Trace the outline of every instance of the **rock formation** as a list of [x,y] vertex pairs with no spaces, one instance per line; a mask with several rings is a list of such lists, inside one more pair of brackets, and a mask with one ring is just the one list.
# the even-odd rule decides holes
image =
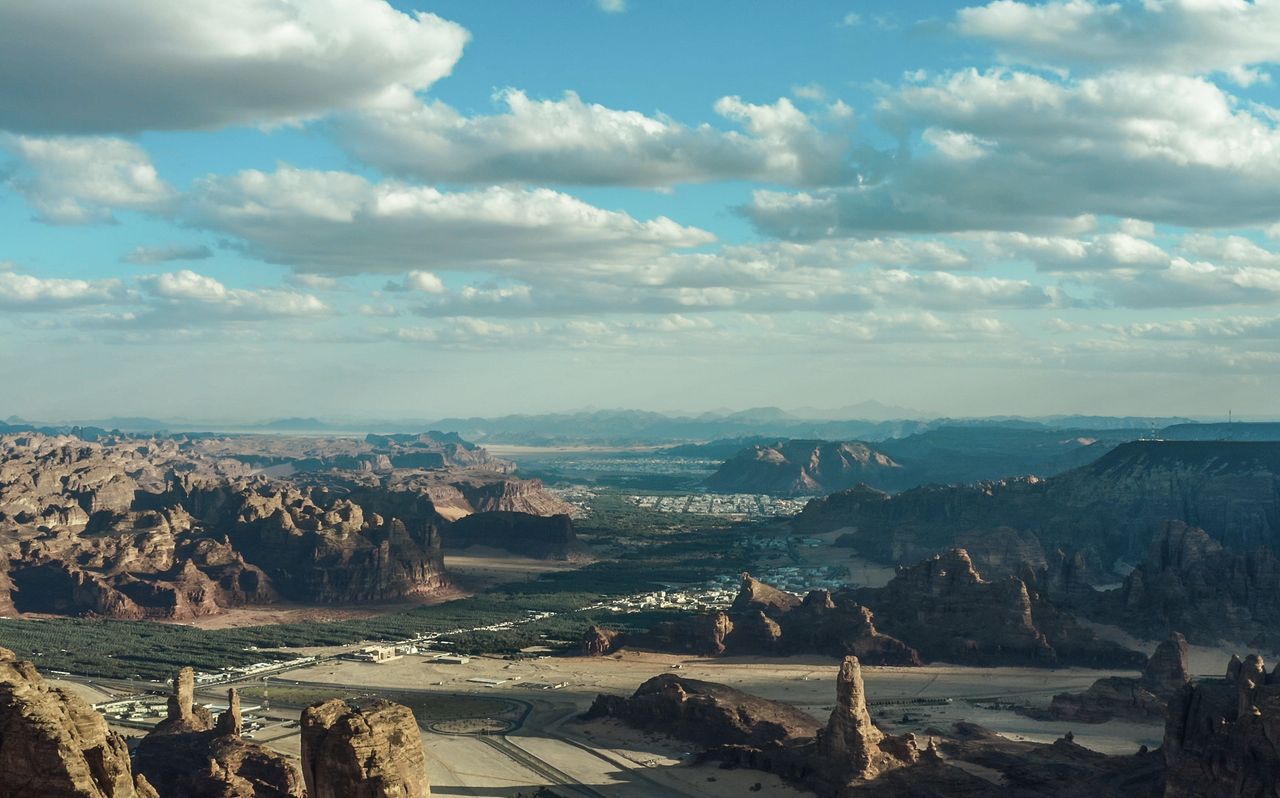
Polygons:
[[45,683],[32,663],[18,660],[12,651],[0,648],[0,798],[156,798],[144,779],[135,780],[131,770],[128,749],[123,738],[109,730],[103,718],[76,695]]
[[1142,665],[1144,656],[1098,637],[1030,590],[1022,580],[1012,576],[990,582],[982,578],[965,549],[956,549],[912,566],[902,567],[886,587],[849,590],[850,598],[872,610],[878,627],[915,648],[923,658],[969,664],[1003,665],[1119,667]]
[[1164,762],[1159,754],[1143,751],[1134,756],[1107,756],[1076,745],[1068,736],[1049,745],[1015,741],[965,722],[924,742],[913,734],[895,735],[879,730],[868,714],[859,666],[855,658],[846,658],[837,676],[837,703],[825,727],[787,704],[767,700],[721,685],[665,674],[644,682],[631,698],[599,695],[585,719],[612,718],[639,729],[671,735],[700,746],[702,759],[771,772],[797,787],[825,798],[986,798],[1158,798]]
[[[871,665],[915,665],[921,662],[915,650],[901,641],[877,630],[871,611],[852,600],[847,593],[814,590],[802,599],[743,573],[740,591],[728,611],[693,615],[675,621],[662,622],[643,633],[618,633],[604,630],[588,631],[584,638],[584,653],[589,655],[608,653],[622,646],[708,655],[790,654],[823,654],[840,657],[852,654]],[[598,631],[604,631],[609,636],[605,647]]]
[[602,628],[596,625],[591,625],[584,634],[581,644],[581,653],[585,656],[603,656],[614,652],[618,646],[619,632]]
[[303,713],[301,725],[303,771],[309,798],[425,798],[430,794],[420,730],[411,710],[404,706],[381,700],[365,706],[353,706],[344,701],[336,699],[311,706]]
[[1280,581],[1280,559],[1264,547],[1250,552],[1231,552],[1201,529],[1176,521],[1168,523],[1153,541],[1146,561],[1130,574],[1118,594],[1103,596],[1101,615],[1139,634],[1161,634],[1171,629],[1181,630],[1194,642],[1211,645],[1224,640],[1240,640],[1257,644],[1280,644],[1280,592],[1274,588]]
[[301,774],[285,757],[259,744],[243,739],[240,735],[242,724],[239,699],[234,690],[229,691],[229,708],[214,720],[207,709],[195,703],[193,674],[190,668],[182,668],[174,679],[174,689],[169,698],[167,717],[143,738],[137,749],[136,768],[162,797],[179,796],[194,798],[304,798],[304,786]]
[[1164,719],[1168,703],[1175,693],[1189,682],[1187,641],[1180,634],[1175,633],[1158,646],[1138,678],[1112,677],[1097,680],[1084,693],[1063,693],[1054,696],[1047,710],[1028,710],[1024,713],[1033,717],[1094,723],[1100,723],[1119,718],[1141,722]]
[[537,483],[510,477],[511,466],[454,437],[435,433],[424,436],[373,436],[366,440],[260,436],[132,438],[109,434],[91,442],[72,436],[0,435],[0,614],[34,612],[130,619],[185,620],[220,613],[226,608],[286,599],[295,603],[382,602],[429,597],[449,588],[440,553],[441,535],[451,519],[473,515],[466,528],[486,544],[509,538],[514,548],[541,556],[565,556],[574,541],[568,517],[546,519],[521,513],[564,513],[571,509]]
[[1268,674],[1261,658],[1254,654],[1243,661],[1233,657],[1224,679],[1204,680],[1182,687],[1170,703],[1162,752],[1166,765],[1164,798],[1271,798],[1280,796],[1280,682],[1277,673]]
[[686,678],[670,673],[653,677],[642,684],[630,698],[599,694],[586,717],[613,717],[638,728],[658,731],[707,746],[748,746],[760,749],[772,749],[797,745],[816,736],[819,725],[812,717],[788,704],[764,699],[720,684]]
[[572,519],[566,513],[549,517],[502,510],[474,513],[459,519],[444,529],[444,545],[450,548],[465,548],[469,546],[488,546],[531,557],[566,559],[575,548],[576,540]]
[[879,761],[884,758],[879,745],[883,737],[872,721],[867,711],[865,691],[860,665],[856,657],[846,657],[841,666],[837,682],[837,703],[823,732],[818,739],[818,750],[821,755],[837,761],[845,761],[856,778],[867,779],[878,774]]
[[718,492],[765,494],[784,496],[823,495],[864,483],[888,490],[906,487],[908,477],[901,466],[887,455],[861,442],[827,442],[811,440],[789,440],[767,445],[757,445],[744,449],[728,460],[706,481],[707,487]]

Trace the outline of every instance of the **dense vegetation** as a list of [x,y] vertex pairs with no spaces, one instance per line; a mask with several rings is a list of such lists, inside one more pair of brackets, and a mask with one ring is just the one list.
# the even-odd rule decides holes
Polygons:
[[[206,671],[297,656],[290,648],[345,645],[367,640],[400,640],[423,634],[442,633],[462,653],[511,653],[532,645],[558,645],[577,640],[588,625],[601,622],[616,628],[646,628],[666,614],[658,612],[617,615],[601,609],[586,609],[604,599],[652,591],[668,585],[694,583],[749,567],[744,549],[735,543],[739,536],[720,521],[692,526],[671,516],[642,511],[611,496],[582,525],[583,531],[599,543],[641,540],[641,545],[627,545],[610,559],[580,569],[546,574],[533,581],[499,586],[469,598],[385,614],[374,618],[321,623],[296,623],[207,630],[182,625],[86,619],[0,620],[0,644],[46,669],[111,678],[165,679],[182,663]],[[498,630],[454,632],[527,618],[536,612],[556,615]]]

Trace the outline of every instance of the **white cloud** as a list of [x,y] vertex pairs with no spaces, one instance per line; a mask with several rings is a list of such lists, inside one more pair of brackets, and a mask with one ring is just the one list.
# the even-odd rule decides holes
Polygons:
[[301,170],[283,166],[271,173],[246,171],[230,177],[211,177],[198,182],[188,205],[190,222],[239,237],[253,255],[303,271],[331,275],[362,273],[398,273],[437,267],[463,271],[486,270],[516,274],[537,270],[614,273],[619,263],[633,263],[678,249],[711,243],[715,237],[700,229],[683,226],[663,216],[642,222],[623,212],[604,210],[550,189],[519,190],[497,187],[469,192],[450,192],[393,182],[373,183],[355,174]]
[[331,315],[332,309],[315,295],[274,289],[253,289],[231,288],[214,278],[187,269],[176,272],[144,276],[137,281],[154,299],[147,304],[147,311],[129,318],[128,323],[143,326],[195,326],[205,323],[225,321],[258,321],[282,318],[317,317]]
[[405,284],[409,290],[432,294],[440,294],[446,290],[443,281],[437,276],[429,272],[419,270],[410,272],[406,277]]
[[469,35],[462,27],[425,12],[401,13],[382,0],[224,0],[195,9],[165,0],[72,0],[58,3],[1,3],[0,15],[0,128],[26,132],[132,132],[150,129],[186,129],[280,122],[317,116],[334,109],[402,106],[454,68]]
[[853,27],[858,25],[862,22],[861,17],[857,12],[849,12],[844,15],[838,23],[840,27]]
[[[1114,72],[1085,80],[1060,80],[1024,72],[967,70],[921,84],[909,83],[888,94],[877,108],[881,125],[901,136],[906,151],[866,159],[863,178],[847,188],[793,193],[757,190],[745,212],[764,232],[786,238],[807,239],[892,233],[991,230],[1064,234],[1089,230],[1099,215],[1195,227],[1266,226],[1280,219],[1280,132],[1270,114],[1240,103],[1205,78]],[[909,149],[915,132],[923,133],[923,146]]]
[[571,91],[558,100],[534,100],[519,90],[507,88],[495,96],[505,113],[466,117],[439,100],[407,109],[348,115],[337,126],[342,143],[359,159],[393,174],[425,180],[480,183],[541,182],[568,184],[665,187],[683,183],[746,179],[797,185],[829,185],[848,179],[848,137],[840,131],[824,131],[786,98],[764,105],[749,104],[736,97],[724,97],[715,104],[716,113],[743,127],[746,132],[717,130],[709,125],[689,127],[668,118],[586,103]]
[[207,259],[213,257],[213,251],[206,245],[175,245],[153,246],[139,245],[120,259],[125,262],[144,265],[165,262],[199,260]]
[[990,245],[992,256],[1008,259],[1025,259],[1033,261],[1040,270],[1058,272],[1101,271],[1126,269],[1167,267],[1171,259],[1169,254],[1156,244],[1123,232],[1115,232],[1080,238],[1057,236],[1035,236],[1022,233],[1000,233],[986,235],[983,240]]
[[1223,72],[1245,86],[1261,77],[1251,66],[1280,61],[1280,4],[1270,0],[1148,0],[1121,3],[1086,0],[1059,0],[1037,4],[1001,0],[958,11],[957,26],[962,34],[994,41],[1009,58],[1032,64],[1086,65],[1099,67],[1197,74]]
[[121,295],[122,287],[120,281],[115,279],[95,280],[52,278],[43,278],[8,270],[0,269],[0,306],[10,310],[44,311],[67,307],[108,303]]
[[41,221],[59,224],[77,224],[112,221],[112,210],[160,210],[176,196],[174,190],[161,179],[145,151],[134,143],[115,138],[35,137],[0,134],[0,148],[9,151],[17,161],[17,169],[8,182],[27,199]]
[[625,13],[627,9],[627,5],[626,0],[596,0],[597,5],[603,12],[614,14]]

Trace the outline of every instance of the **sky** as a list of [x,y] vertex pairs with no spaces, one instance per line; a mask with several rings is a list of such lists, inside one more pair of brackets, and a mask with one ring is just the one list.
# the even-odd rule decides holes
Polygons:
[[1155,0],[957,3],[620,0],[389,2],[382,0],[223,0],[199,10],[165,0],[0,3],[0,414],[51,421],[142,414],[166,419],[429,418],[617,407],[693,412],[722,407],[838,407],[873,400],[954,416],[1061,413],[1280,417],[1280,0]]

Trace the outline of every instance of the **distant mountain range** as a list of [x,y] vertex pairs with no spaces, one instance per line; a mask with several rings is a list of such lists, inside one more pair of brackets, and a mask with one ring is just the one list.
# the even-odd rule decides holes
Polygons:
[[805,408],[791,412],[773,406],[685,415],[636,410],[588,410],[560,413],[433,419],[352,420],[298,417],[248,422],[167,420],[144,417],[114,417],[62,423],[34,422],[12,417],[0,425],[0,430],[120,430],[126,432],[249,432],[315,434],[338,433],[416,433],[434,429],[451,431],[476,442],[530,445],[560,445],[573,444],[626,446],[674,444],[744,438],[875,442],[901,438],[940,428],[973,427],[1051,431],[1058,430],[1120,431],[1150,436],[1152,432],[1191,426],[1177,434],[1217,437],[1244,433],[1244,425],[1197,424],[1190,418],[1067,416],[1032,418],[1013,416],[976,419],[930,418],[913,410],[872,402],[864,402],[832,410]]

